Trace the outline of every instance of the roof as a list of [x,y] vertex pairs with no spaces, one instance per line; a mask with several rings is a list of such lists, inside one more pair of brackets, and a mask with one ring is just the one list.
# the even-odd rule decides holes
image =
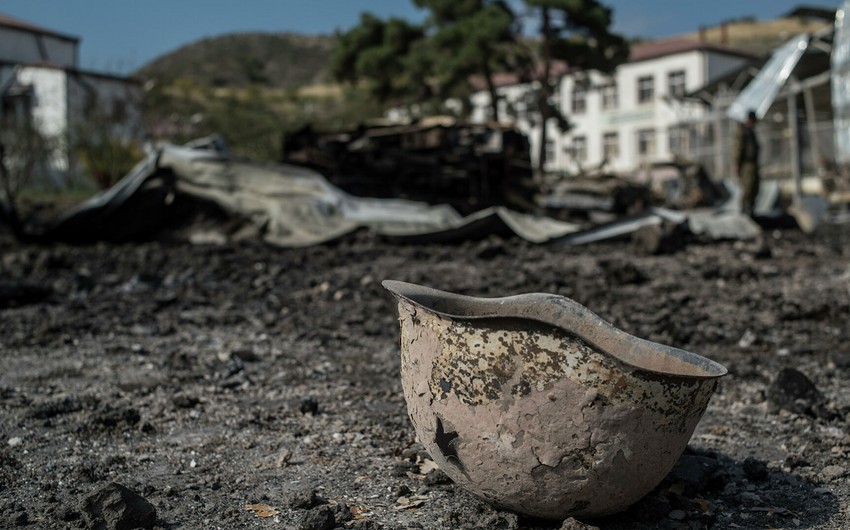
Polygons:
[[[704,42],[684,37],[673,37],[669,38],[635,43],[631,45],[630,56],[626,64],[649,60],[671,55],[693,51],[702,51],[718,53],[749,59],[758,59],[760,56],[735,48],[712,42]],[[495,73],[492,78],[495,86],[501,87],[514,85],[529,81],[516,72]],[[564,75],[570,71],[568,64],[562,61],[556,61],[552,63],[551,76],[556,77]],[[474,90],[485,90],[487,86],[485,81],[481,76],[476,76],[470,81]],[[542,71],[534,76],[535,80],[542,76]]]
[[40,27],[31,24],[14,18],[4,14],[0,13],[0,27],[4,27],[16,29],[32,33],[36,33],[76,43],[78,43],[80,38],[60,33],[55,31]]
[[629,59],[629,63],[648,60],[669,55],[694,51],[705,51],[718,53],[751,59],[760,57],[749,52],[713,42],[704,42],[683,37],[673,37],[671,38],[636,43],[632,45]]
[[0,60],[0,67],[40,68],[63,71],[71,75],[78,75],[126,83],[136,85],[140,85],[141,81],[136,77],[97,72],[60,65],[53,63],[40,61],[25,63],[4,61]]
[[[515,85],[538,79],[543,77],[543,72],[539,69],[531,76],[526,76],[518,72],[506,72],[494,73],[492,77],[493,84],[497,87],[501,87]],[[551,65],[550,77],[557,77],[566,74],[569,70],[567,63],[560,61],[553,61]],[[485,79],[481,76],[475,76],[469,81],[475,90],[487,90],[487,85]]]

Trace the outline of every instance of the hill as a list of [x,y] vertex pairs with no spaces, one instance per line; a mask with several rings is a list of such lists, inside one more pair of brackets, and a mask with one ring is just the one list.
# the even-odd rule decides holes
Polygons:
[[185,46],[158,58],[141,68],[134,74],[144,79],[155,79],[166,84],[179,79],[187,79],[200,86],[217,87],[239,87],[251,84],[267,85],[282,88],[296,88],[325,81],[333,41],[331,36],[313,36],[289,33],[240,33],[207,38]]
[[732,47],[748,51],[760,55],[766,54],[794,36],[803,33],[817,31],[832,23],[821,19],[794,16],[765,20],[758,20],[747,18],[729,21],[724,24],[702,29],[702,37],[699,31],[682,35],[697,40],[701,38],[709,42],[724,43]]

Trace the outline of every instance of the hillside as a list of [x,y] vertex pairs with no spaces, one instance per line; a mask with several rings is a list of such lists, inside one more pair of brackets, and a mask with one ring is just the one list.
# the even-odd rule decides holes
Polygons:
[[141,68],[136,75],[144,79],[156,79],[167,84],[179,78],[187,79],[200,86],[219,87],[241,87],[252,83],[283,88],[294,88],[325,81],[332,43],[332,36],[312,36],[288,33],[243,33],[207,38],[185,46],[158,58]]
[[[807,32],[814,32],[831,24],[823,20],[799,17],[790,17],[768,20],[759,20],[745,19],[727,22],[724,29],[723,24],[704,29],[703,38],[710,42],[721,43],[725,40],[722,33],[726,33],[725,44],[760,55],[768,53],[794,36]],[[700,31],[684,34],[683,36],[696,40],[700,38]]]

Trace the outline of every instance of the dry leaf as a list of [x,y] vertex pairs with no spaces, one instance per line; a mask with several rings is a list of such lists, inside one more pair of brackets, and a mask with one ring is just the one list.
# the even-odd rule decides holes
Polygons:
[[415,508],[423,505],[429,498],[425,496],[417,495],[418,496],[408,497],[403,496],[397,499],[398,506],[395,507],[396,510],[403,510]]
[[279,511],[271,506],[264,504],[252,504],[244,506],[244,510],[249,511],[253,511],[256,516],[263,518],[271,517],[275,515],[279,514]]
[[364,519],[367,517],[369,510],[365,505],[361,505],[350,506],[349,510],[353,516],[357,520]]
[[729,433],[731,429],[725,425],[714,425],[709,427],[709,432],[719,435],[724,435]]

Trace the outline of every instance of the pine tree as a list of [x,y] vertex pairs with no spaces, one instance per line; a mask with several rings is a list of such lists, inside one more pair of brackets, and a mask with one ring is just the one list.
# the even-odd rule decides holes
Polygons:
[[568,129],[569,121],[561,113],[553,98],[558,80],[553,75],[553,66],[556,61],[563,61],[571,70],[578,71],[596,70],[605,73],[612,73],[616,67],[628,58],[629,48],[627,41],[621,36],[610,32],[613,11],[596,0],[523,0],[528,9],[528,15],[539,22],[539,51],[526,53],[526,73],[539,83],[534,95],[536,108],[540,115],[541,136],[539,145],[538,170],[543,171],[546,159],[547,125],[554,118],[562,130]]
[[354,83],[365,80],[371,94],[380,102],[424,100],[434,96],[428,81],[431,76],[431,66],[424,27],[398,18],[383,20],[369,13],[362,13],[359,25],[344,33],[338,33],[331,63],[331,73],[339,81]]
[[455,92],[468,90],[471,77],[480,76],[485,80],[490,97],[491,119],[499,121],[499,98],[493,79],[494,70],[505,69],[511,49],[516,45],[517,26],[514,15],[506,2],[489,0],[413,0],[418,7],[428,9],[431,15],[429,22],[433,29],[429,46],[435,58],[433,64],[441,95],[445,96]]

